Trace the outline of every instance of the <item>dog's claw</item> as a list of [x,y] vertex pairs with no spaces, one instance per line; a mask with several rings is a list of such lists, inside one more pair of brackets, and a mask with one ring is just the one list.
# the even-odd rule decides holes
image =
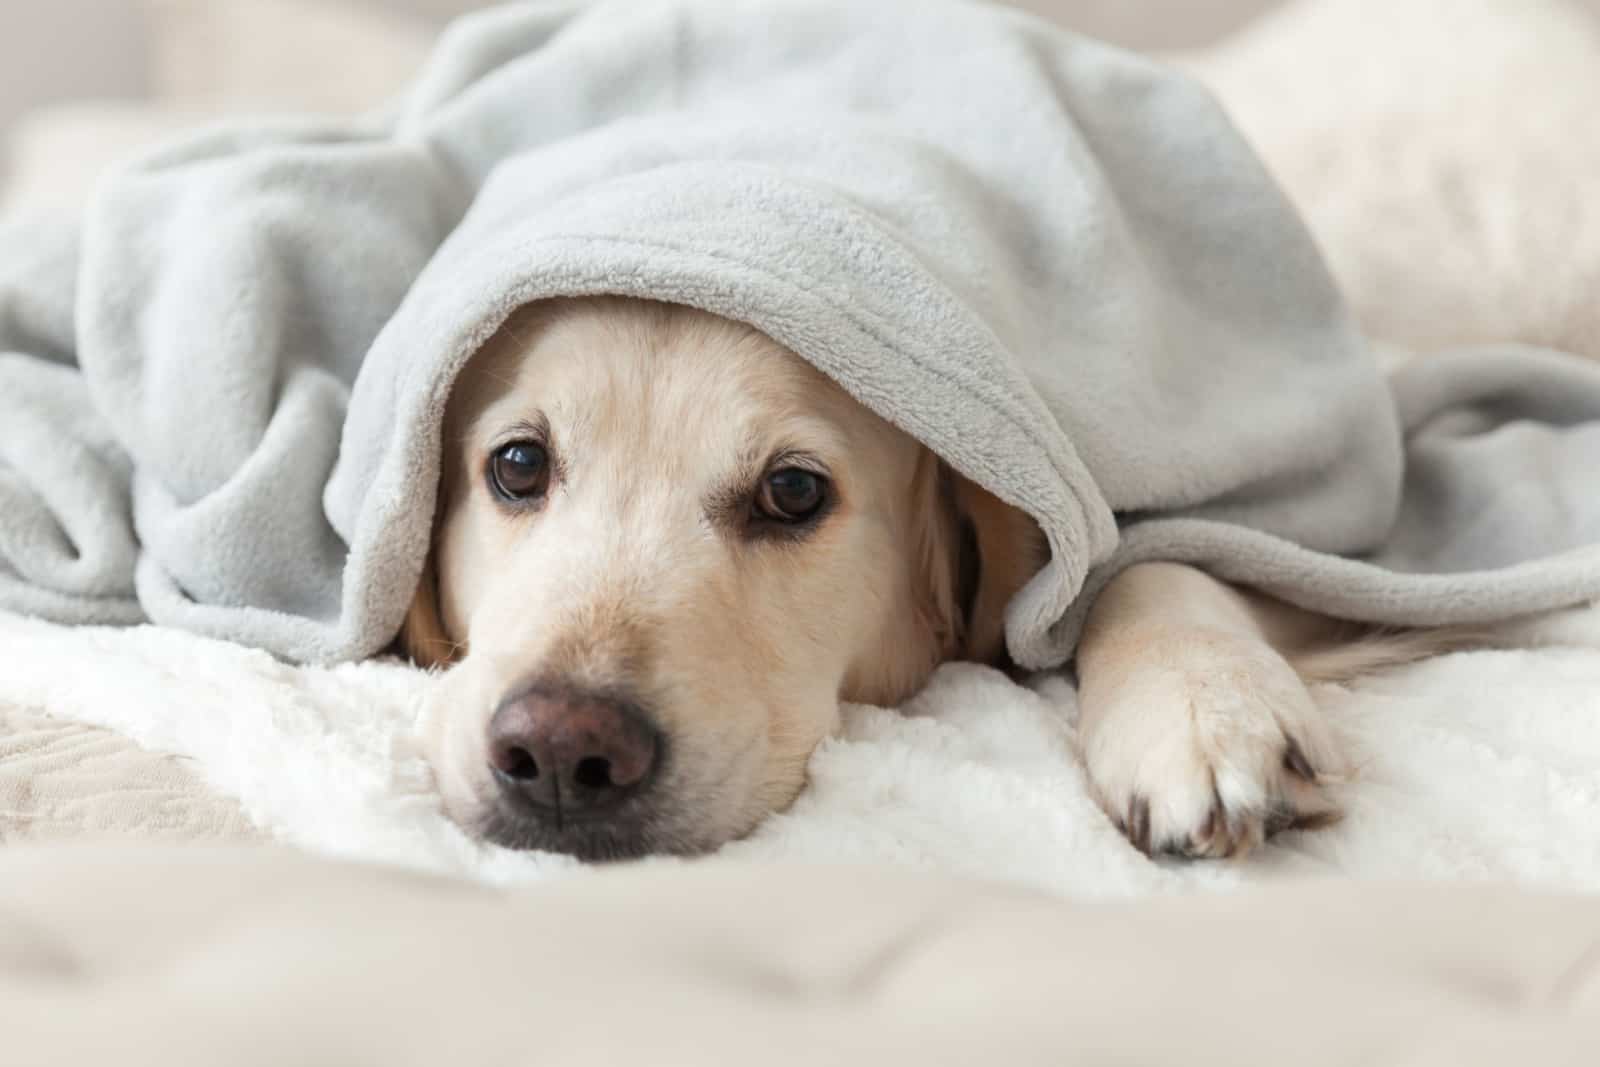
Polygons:
[[1147,855],[1161,855],[1187,859],[1225,859],[1242,857],[1261,846],[1270,838],[1282,832],[1316,830],[1338,822],[1342,814],[1336,809],[1302,811],[1283,800],[1263,809],[1231,810],[1217,793],[1213,805],[1200,826],[1186,837],[1154,841],[1149,799],[1141,795],[1133,797],[1125,816],[1112,821],[1135,848]]
[[[1082,741],[1091,788],[1133,845],[1143,853],[1214,859],[1243,856],[1262,845],[1271,834],[1327,824],[1336,808],[1324,788],[1339,781],[1337,748],[1301,678],[1272,649],[1229,635],[1209,634],[1206,642],[1179,640],[1161,632],[1151,637],[1139,684],[1100,689]],[[1230,684],[1218,683],[1219,672],[1226,675]]]
[[1267,812],[1264,821],[1264,837],[1269,837],[1281,831],[1293,828],[1296,824],[1300,817],[1293,809],[1285,806],[1275,806]]
[[1330,809],[1296,814],[1287,828],[1297,831],[1312,831],[1322,829],[1339,823],[1343,817],[1343,813],[1335,807]]
[[1148,855],[1151,851],[1150,830],[1150,812],[1148,800],[1141,796],[1136,796],[1131,802],[1126,826],[1124,832],[1132,844],[1140,851]]
[[1283,760],[1285,767],[1293,773],[1308,781],[1314,782],[1318,780],[1318,774],[1305,755],[1297,741],[1291,737],[1288,741]]

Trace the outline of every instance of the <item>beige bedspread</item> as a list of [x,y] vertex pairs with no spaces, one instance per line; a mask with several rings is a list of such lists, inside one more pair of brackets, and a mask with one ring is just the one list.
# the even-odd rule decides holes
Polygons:
[[231,1064],[651,1064],[1021,1064],[1570,1065],[1600,1063],[1600,899],[1487,889],[1356,886],[1343,882],[1122,903],[1073,903],[1012,888],[881,869],[714,863],[636,867],[572,876],[538,888],[501,892],[374,868],[323,863],[276,851],[56,849],[0,852],[0,1057],[8,1064]]
[[50,717],[40,710],[0,705],[0,845],[87,837],[139,837],[170,840],[205,840],[254,837],[255,832],[235,801],[207,788],[188,762],[177,756],[149,752],[110,731]]

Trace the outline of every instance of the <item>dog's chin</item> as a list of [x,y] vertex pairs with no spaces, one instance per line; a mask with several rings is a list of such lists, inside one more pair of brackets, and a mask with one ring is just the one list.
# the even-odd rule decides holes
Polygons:
[[491,804],[473,821],[472,832],[482,840],[505,848],[566,854],[584,861],[603,862],[629,860],[655,856],[693,856],[711,851],[738,835],[715,836],[707,833],[685,833],[679,821],[654,815],[615,815],[605,818],[587,817],[565,818],[558,823],[548,818],[533,818],[516,803],[502,801]]

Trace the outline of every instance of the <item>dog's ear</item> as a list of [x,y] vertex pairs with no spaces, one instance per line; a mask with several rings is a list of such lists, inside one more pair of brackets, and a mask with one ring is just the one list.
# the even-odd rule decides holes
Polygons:
[[1004,631],[1006,608],[1014,596],[1048,561],[1048,544],[1036,522],[1020,509],[1007,504],[972,481],[952,472],[954,504],[961,517],[963,550],[959,553],[964,638],[960,658],[988,664],[1008,664]]
[[430,669],[448,666],[459,658],[463,650],[460,644],[450,639],[446,632],[440,610],[436,572],[431,549],[419,579],[417,588],[396,641],[399,651],[419,666]]
[[915,519],[912,564],[916,574],[917,608],[923,625],[937,643],[940,661],[960,658],[965,636],[963,573],[964,524],[957,502],[953,472],[929,450],[923,447],[914,473],[911,505]]
[[942,658],[1001,664],[1005,662],[1004,611],[1013,596],[1046,562],[1047,544],[1035,521],[953,470],[928,451],[924,451],[916,476],[916,508],[920,518],[914,551],[921,578],[921,611],[941,646]]

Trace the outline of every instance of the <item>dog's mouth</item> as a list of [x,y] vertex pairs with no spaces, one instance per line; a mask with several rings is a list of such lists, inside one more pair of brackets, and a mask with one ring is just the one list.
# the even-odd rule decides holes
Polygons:
[[692,855],[708,852],[724,842],[708,832],[707,820],[697,819],[681,804],[673,802],[672,775],[665,770],[643,789],[611,805],[586,805],[576,796],[571,803],[535,803],[519,790],[495,788],[492,796],[482,799],[480,811],[470,828],[479,839],[505,848],[563,853],[585,861],[603,862],[636,859],[654,855]]
[[482,840],[511,849],[544,851],[566,854],[585,861],[600,862],[629,860],[655,855],[693,855],[711,850],[718,842],[700,839],[676,829],[676,820],[654,813],[613,812],[605,815],[582,814],[556,819],[545,813],[532,813],[512,799],[494,802],[476,822],[475,833]]

